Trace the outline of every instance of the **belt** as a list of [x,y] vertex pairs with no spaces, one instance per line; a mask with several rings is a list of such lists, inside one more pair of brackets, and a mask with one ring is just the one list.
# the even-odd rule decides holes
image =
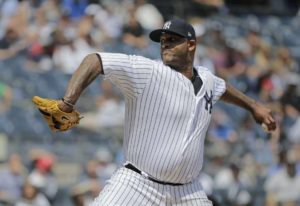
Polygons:
[[145,173],[137,168],[133,165],[129,163],[130,164],[126,164],[125,167],[126,168],[131,170],[137,173],[150,180],[157,183],[164,185],[168,185],[177,186],[183,185],[185,184],[178,183],[174,183],[161,181],[154,178]]

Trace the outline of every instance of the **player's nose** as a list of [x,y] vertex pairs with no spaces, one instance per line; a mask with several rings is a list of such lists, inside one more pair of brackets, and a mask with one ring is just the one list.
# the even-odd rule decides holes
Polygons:
[[168,48],[170,46],[165,42],[161,42],[161,48],[164,49]]

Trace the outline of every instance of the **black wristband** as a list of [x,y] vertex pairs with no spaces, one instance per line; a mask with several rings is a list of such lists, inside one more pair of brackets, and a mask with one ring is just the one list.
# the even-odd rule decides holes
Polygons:
[[75,105],[67,101],[63,98],[61,100],[67,105],[73,108]]

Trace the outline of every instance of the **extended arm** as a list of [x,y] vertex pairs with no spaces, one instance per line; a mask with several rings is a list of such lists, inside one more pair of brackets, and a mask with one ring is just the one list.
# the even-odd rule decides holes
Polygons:
[[[83,91],[98,75],[102,73],[103,75],[103,70],[100,56],[96,54],[89,54],[84,58],[82,62],[78,68],[72,76],[68,84],[68,86],[64,96],[64,100],[69,103],[75,105],[79,97]],[[72,106],[61,101],[59,105],[59,107],[62,111],[67,112],[69,112],[73,110]]]
[[80,122],[81,117],[79,112],[74,108],[73,108],[79,97],[85,88],[101,73],[103,73],[102,65],[102,61],[100,57],[96,54],[88,54],[84,59],[76,71],[72,76],[67,88],[63,99],[61,100],[42,98],[38,96],[34,96],[32,99],[33,103],[36,105],[37,109],[41,112],[49,127],[53,132],[60,131],[65,131],[74,127]]
[[256,122],[260,124],[264,123],[268,128],[268,130],[275,130],[276,128],[276,123],[271,113],[271,110],[263,105],[257,102],[251,98],[245,95],[241,92],[230,85],[226,83],[226,89],[225,93],[221,96],[221,100],[236,105],[249,111],[252,115]]

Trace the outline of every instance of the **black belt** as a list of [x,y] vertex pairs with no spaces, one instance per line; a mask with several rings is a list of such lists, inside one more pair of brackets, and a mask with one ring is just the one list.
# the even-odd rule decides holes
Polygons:
[[177,183],[173,183],[161,181],[153,178],[153,177],[146,175],[140,170],[136,168],[136,167],[131,164],[126,164],[125,167],[126,168],[131,170],[141,175],[154,182],[164,185],[168,185],[177,186],[183,185],[185,184]]

